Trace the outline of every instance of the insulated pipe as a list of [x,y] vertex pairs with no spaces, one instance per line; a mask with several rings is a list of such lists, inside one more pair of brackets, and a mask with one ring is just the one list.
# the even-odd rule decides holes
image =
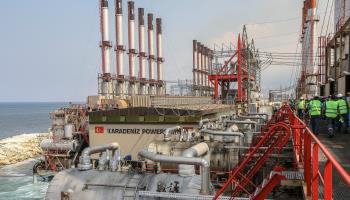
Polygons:
[[[224,131],[220,131],[204,129],[200,130],[200,134],[205,134],[209,135],[210,140],[214,139],[214,136],[224,136],[223,141],[226,142],[233,142],[229,139],[224,137],[235,137],[234,140],[235,143],[237,143],[241,144],[243,140],[242,139],[244,136],[245,135],[241,132],[235,131],[231,131],[233,128],[231,127],[227,129],[229,130]],[[238,127],[234,128],[236,129],[238,129]]]
[[163,80],[162,74],[163,74],[162,64],[163,62],[163,58],[162,41],[162,22],[161,18],[156,18],[156,37],[157,55],[157,80],[159,81]]
[[98,153],[108,150],[115,150],[119,149],[119,144],[117,143],[109,143],[111,144],[100,145],[92,147],[85,148],[82,152],[81,156],[80,157],[80,162],[78,166],[79,170],[88,170],[92,169],[91,157],[90,156],[91,154]]
[[138,8],[138,18],[139,42],[139,77],[142,79],[146,78],[145,77],[145,69],[146,63],[145,56],[146,58],[145,47],[145,29],[144,12],[144,8]]
[[[207,144],[203,142],[198,144],[197,144],[183,151],[182,156],[188,158],[192,158],[206,156],[204,155],[208,156],[205,158],[208,160],[210,160],[209,155],[209,148]],[[179,164],[179,175],[182,176],[194,176],[195,174],[195,169],[193,165],[185,165],[181,164],[180,166]]]
[[79,143],[75,140],[70,140],[59,142],[53,142],[53,140],[51,139],[45,139],[40,143],[40,147],[44,150],[46,151],[53,150],[58,150],[71,151],[75,151]]
[[264,113],[247,113],[247,115],[262,115],[268,117],[268,114]]
[[248,119],[257,119],[266,120],[266,118],[262,116],[252,116],[254,115],[248,116],[243,116],[245,115],[241,116],[240,114],[239,118]]
[[204,124],[209,122],[218,121],[223,122],[224,117],[225,118],[227,118],[230,116],[226,115],[221,115],[218,117],[210,119],[206,118],[199,121],[198,126],[199,128],[203,128],[203,126]]
[[177,156],[170,156],[160,155],[150,152],[146,150],[141,150],[138,154],[140,157],[148,159],[156,162],[171,163],[179,164],[200,165],[201,167],[201,189],[200,193],[206,195],[210,193],[210,187],[209,189],[210,179],[210,165],[209,161],[203,158],[189,158]]
[[167,128],[164,132],[164,141],[170,141],[171,139],[171,134],[176,131],[180,131],[181,129],[181,127],[179,126],[174,126],[176,127]]
[[197,67],[197,41],[195,40],[193,40],[193,85],[196,85],[197,77],[196,75],[197,71],[196,73]]
[[248,124],[255,125],[258,123],[254,121],[248,121],[234,120],[225,120],[224,123],[226,124],[230,123],[241,124]]
[[116,54],[117,74],[118,76],[123,75],[124,75],[123,68],[123,57],[125,49],[124,45],[123,34],[123,19],[122,4],[122,0],[116,0],[115,3],[115,9],[116,15],[115,13],[116,19],[115,18],[116,28]]
[[242,137],[245,135],[241,132],[237,132],[221,131],[217,131],[205,129],[204,129],[200,130],[201,135],[202,134],[206,134],[216,136],[235,136]]

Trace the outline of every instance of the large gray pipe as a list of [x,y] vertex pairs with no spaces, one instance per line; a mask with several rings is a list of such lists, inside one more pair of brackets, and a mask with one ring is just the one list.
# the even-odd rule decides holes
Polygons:
[[92,169],[91,157],[90,156],[91,154],[98,153],[108,150],[115,150],[119,149],[119,144],[117,143],[109,143],[111,144],[100,145],[92,147],[85,148],[82,152],[81,156],[80,157],[80,162],[78,166],[79,169],[82,170],[88,170]]
[[247,115],[251,115],[255,116],[253,115],[261,116],[265,116],[265,119],[268,120],[269,116],[268,114],[264,113],[247,113]]
[[237,132],[229,131],[219,131],[213,130],[203,129],[199,131],[201,132],[199,133],[203,134],[207,134],[209,135],[211,140],[215,137],[213,136],[224,136],[223,140],[226,142],[231,142],[232,137],[236,137],[234,139],[234,142],[238,143],[242,143],[244,135],[242,132],[235,131]]
[[235,136],[242,137],[245,135],[241,132],[237,132],[221,131],[217,131],[205,129],[201,129],[203,130],[200,130],[200,133],[216,136]]
[[137,154],[141,157],[157,162],[170,163],[181,164],[196,165],[200,165],[201,167],[201,180],[202,178],[201,187],[201,194],[205,194],[205,195],[209,194],[210,188],[209,190],[210,176],[210,165],[209,161],[203,158],[189,158],[177,156],[170,156],[160,155],[150,152],[146,150],[142,150]]
[[244,124],[255,125],[258,123],[254,121],[249,121],[235,120],[226,120],[224,121],[225,125],[234,123],[235,124]]
[[[206,160],[210,160],[209,153],[209,148],[207,144],[203,142],[195,145],[183,151],[182,156],[185,157],[190,158],[206,156]],[[191,176],[195,175],[195,169],[193,165],[179,165],[179,175],[182,176]]]
[[225,115],[220,115],[220,116],[216,118],[208,119],[208,118],[200,120],[199,123],[199,128],[203,128],[203,125],[210,122],[218,121],[222,122],[224,118],[226,118],[229,116]]
[[170,141],[171,139],[171,134],[176,131],[180,131],[181,129],[181,127],[179,126],[174,126],[176,127],[167,128],[164,132],[164,141]]

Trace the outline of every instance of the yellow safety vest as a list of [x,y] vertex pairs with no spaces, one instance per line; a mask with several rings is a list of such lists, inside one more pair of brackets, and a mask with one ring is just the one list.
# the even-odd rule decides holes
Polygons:
[[348,112],[348,108],[346,100],[342,99],[338,99],[340,100],[337,100],[338,108],[338,113],[341,114],[347,114]]
[[313,116],[317,116],[321,115],[321,101],[319,100],[311,100],[309,104],[310,106],[310,115]]
[[298,109],[305,109],[305,100],[301,100],[303,101],[299,101],[298,105]]
[[326,117],[331,118],[336,118],[337,116],[337,108],[338,104],[337,101],[331,100],[327,100],[326,105]]

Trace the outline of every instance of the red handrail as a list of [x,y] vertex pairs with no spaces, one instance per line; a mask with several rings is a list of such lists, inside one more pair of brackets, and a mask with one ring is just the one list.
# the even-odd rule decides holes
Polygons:
[[[324,200],[330,200],[333,198],[332,167],[334,167],[346,185],[350,188],[350,176],[347,172],[322,143],[312,132],[301,119],[296,116],[296,114],[287,106],[284,109],[288,110],[289,121],[293,123],[291,127],[294,134],[294,152],[295,152],[298,164],[301,164],[304,168],[304,177],[307,191],[306,192],[307,196],[311,196],[311,199],[315,200],[318,199],[319,183],[319,178],[323,182],[324,192]],[[319,170],[318,160],[319,148],[327,159],[325,163],[324,169],[323,176]]]
[[[333,173],[332,168],[334,167],[350,190],[350,176],[346,171],[330,152],[312,132],[301,119],[300,120],[288,105],[284,105],[269,122],[266,127],[263,127],[261,133],[258,135],[270,135],[269,131],[265,132],[266,130],[286,121],[288,123],[288,127],[292,130],[293,138],[293,145],[296,161],[299,167],[304,169],[304,180],[306,184],[306,195],[313,200],[317,200],[319,192],[319,178],[323,184],[324,190],[324,199],[329,200],[333,199],[333,186],[332,177]],[[323,176],[319,169],[319,149],[323,153],[327,160],[325,161]],[[218,198],[224,191],[228,183],[232,182],[233,177],[231,174],[229,181],[218,191],[213,199]],[[258,145],[259,141],[254,140],[252,146],[246,151],[251,154],[252,154]],[[240,166],[236,166],[232,171],[233,172],[239,170],[245,163],[241,157],[240,162]]]

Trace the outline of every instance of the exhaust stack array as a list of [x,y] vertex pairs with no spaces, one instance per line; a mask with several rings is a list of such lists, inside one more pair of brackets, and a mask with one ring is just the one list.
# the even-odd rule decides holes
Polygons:
[[195,93],[197,96],[201,96],[210,95],[210,94],[213,89],[213,87],[208,78],[209,73],[212,71],[213,55],[213,51],[196,40],[193,40],[193,82]]
[[[154,33],[153,22],[153,14],[148,14],[148,55],[146,55],[145,37],[146,31],[145,29],[144,8],[138,8],[138,51],[137,53],[135,42],[135,10],[133,1],[128,1],[128,49],[127,53],[128,57],[128,68],[129,75],[124,74],[124,58],[126,49],[124,44],[123,23],[123,8],[122,10],[123,0],[115,0],[115,25],[116,31],[115,40],[116,38],[115,52],[116,74],[111,73],[110,60],[110,49],[112,46],[110,41],[109,30],[108,0],[100,0],[100,5],[101,41],[102,65],[102,73],[99,77],[99,95],[105,96],[108,98],[113,98],[113,96],[119,96],[120,98],[124,98],[128,95],[165,95],[165,88],[162,74],[163,68],[162,35],[162,23],[160,18],[156,18],[156,33]],[[146,73],[146,61],[148,57],[149,75],[147,80]],[[154,34],[156,34],[156,56],[154,50]],[[139,65],[138,72],[136,66],[137,61]],[[155,69],[155,63],[157,63],[157,69]],[[137,55],[139,59],[135,60]],[[154,77],[156,73],[158,77]],[[128,89],[126,92],[126,86]]]

